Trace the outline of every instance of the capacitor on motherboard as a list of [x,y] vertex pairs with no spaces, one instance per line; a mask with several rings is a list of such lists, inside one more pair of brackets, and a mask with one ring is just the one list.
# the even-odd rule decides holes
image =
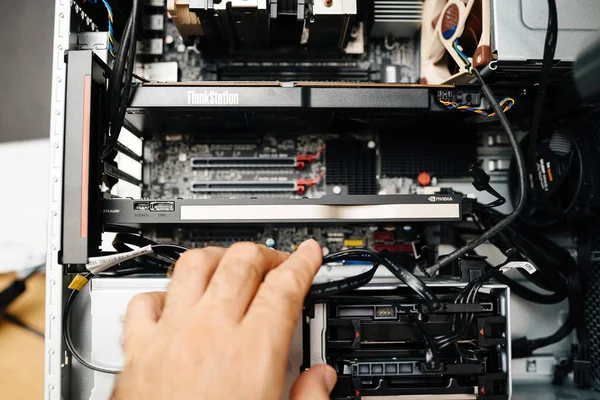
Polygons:
[[432,177],[427,172],[423,171],[418,175],[417,180],[420,185],[424,187],[429,185],[431,183],[432,179]]

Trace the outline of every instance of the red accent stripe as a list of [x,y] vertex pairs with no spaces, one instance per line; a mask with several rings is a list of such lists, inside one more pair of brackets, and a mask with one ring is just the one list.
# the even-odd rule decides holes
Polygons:
[[90,124],[91,102],[91,76],[87,74],[84,78],[83,128],[82,149],[82,180],[81,185],[82,189],[81,198],[81,202],[82,206],[81,211],[81,230],[80,234],[81,238],[88,238],[88,215],[89,207],[88,203],[89,199],[89,157],[90,135]]

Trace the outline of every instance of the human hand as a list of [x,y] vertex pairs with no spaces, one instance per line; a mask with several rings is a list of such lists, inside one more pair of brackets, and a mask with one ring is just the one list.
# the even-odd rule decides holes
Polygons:
[[[177,261],[171,282],[166,293],[147,293],[136,296],[129,304],[124,327],[125,365],[112,396],[112,400],[135,399],[153,400],[158,399],[228,399],[282,399],[286,367],[293,334],[301,314],[304,298],[322,262],[321,247],[313,240],[307,240],[291,255],[251,243],[236,243],[228,249],[212,247],[187,251]],[[328,365],[318,365],[302,373],[291,388],[290,399],[326,400],[337,379],[335,371]]]

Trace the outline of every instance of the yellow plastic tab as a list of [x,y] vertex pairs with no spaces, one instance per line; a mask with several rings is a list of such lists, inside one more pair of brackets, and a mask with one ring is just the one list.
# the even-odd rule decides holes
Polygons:
[[78,275],[74,277],[74,278],[71,282],[68,287],[69,289],[73,289],[79,291],[85,287],[89,280],[85,277],[82,275]]
[[345,241],[344,239],[343,245],[347,247],[364,247],[364,240],[360,239],[346,239]]

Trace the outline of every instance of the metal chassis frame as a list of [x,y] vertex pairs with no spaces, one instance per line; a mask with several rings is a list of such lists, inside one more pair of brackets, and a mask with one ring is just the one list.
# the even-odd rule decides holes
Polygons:
[[63,385],[68,385],[68,376],[62,374],[63,354],[62,331],[63,279],[62,267],[58,261],[59,254],[61,250],[63,183],[64,141],[66,86],[66,71],[65,54],[69,47],[71,4],[70,0],[56,0],[55,5],[51,101],[50,136],[51,153],[50,158],[50,186],[48,228],[48,241],[46,275],[46,306],[45,367],[45,383],[44,396],[45,400],[60,400],[63,392]]

